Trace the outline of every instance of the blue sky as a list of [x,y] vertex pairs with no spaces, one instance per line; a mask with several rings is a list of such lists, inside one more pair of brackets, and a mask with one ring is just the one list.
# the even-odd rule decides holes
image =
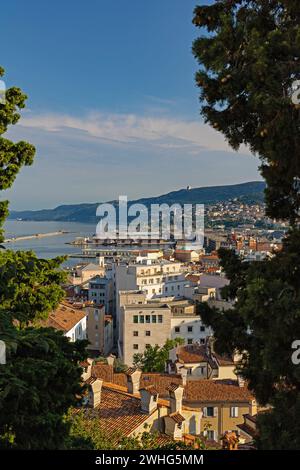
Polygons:
[[53,207],[57,204],[109,200],[125,193],[131,198],[165,193],[188,185],[201,186],[224,184],[260,179],[257,169],[258,161],[244,148],[237,154],[228,147],[222,136],[203,124],[199,115],[198,91],[194,84],[194,75],[197,65],[191,53],[192,42],[199,32],[191,23],[195,5],[206,2],[187,0],[88,0],[55,0],[44,2],[36,0],[11,0],[2,4],[0,23],[1,55],[0,63],[6,70],[6,86],[19,85],[29,96],[27,107],[19,124],[9,131],[8,136],[14,139],[27,139],[38,147],[34,166],[22,170],[12,190],[6,192],[14,209]]

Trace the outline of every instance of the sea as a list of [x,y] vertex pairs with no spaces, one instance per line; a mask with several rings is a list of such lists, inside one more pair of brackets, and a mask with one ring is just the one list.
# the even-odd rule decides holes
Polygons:
[[[67,243],[71,242],[77,237],[84,237],[93,236],[96,230],[96,224],[89,224],[74,222],[66,222],[46,221],[40,222],[34,221],[12,220],[7,220],[4,226],[5,234],[5,239],[24,236],[33,235],[39,233],[49,233],[61,231],[66,231],[67,233],[41,238],[37,238],[15,241],[4,244],[6,249],[17,250],[33,250],[39,258],[50,259],[62,255],[66,255],[77,254],[81,252],[80,246],[75,246]],[[83,259],[69,258],[64,265],[71,266],[79,263]]]

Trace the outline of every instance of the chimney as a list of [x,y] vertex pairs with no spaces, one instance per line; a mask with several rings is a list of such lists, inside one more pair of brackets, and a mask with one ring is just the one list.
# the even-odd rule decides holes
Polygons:
[[178,371],[179,375],[180,374],[182,378],[182,385],[185,386],[187,382],[187,378],[188,370],[186,367],[182,366]]
[[239,387],[245,387],[245,381],[239,374],[237,377]]
[[86,362],[81,363],[82,369],[83,367],[82,379],[84,382],[88,380],[91,377],[92,369],[93,360],[91,359],[87,359]]
[[4,341],[0,340],[0,364],[5,365],[6,363],[6,343]]
[[89,406],[93,408],[95,408],[100,405],[101,399],[101,393],[103,381],[100,379],[93,379],[89,386]]
[[215,339],[211,336],[210,336],[206,338],[206,353],[210,358],[214,353],[214,345]]
[[114,365],[115,357],[116,359],[115,355],[111,354],[106,358],[107,360],[107,362],[109,366],[113,367]]
[[171,414],[176,413],[181,413],[182,409],[182,404],[184,388],[182,385],[171,383],[172,384],[168,387],[170,402]]
[[165,434],[172,437],[172,439],[178,441],[182,440],[183,434],[183,424],[185,420],[185,418],[179,413],[172,413],[169,415],[164,416],[165,428]]
[[130,368],[126,371],[127,381],[127,385],[128,393],[135,394],[139,394],[140,384],[141,375],[141,371],[139,369],[135,368]]
[[249,413],[252,417],[253,416],[257,414],[257,404],[256,399],[255,401],[254,399],[250,401]]
[[144,388],[140,389],[141,399],[141,407],[142,411],[148,414],[150,414],[157,409],[158,396],[158,392],[153,386],[149,386]]
[[176,345],[175,347],[170,350],[169,353],[169,360],[173,362],[174,363],[176,362],[177,358],[177,349],[178,349]]

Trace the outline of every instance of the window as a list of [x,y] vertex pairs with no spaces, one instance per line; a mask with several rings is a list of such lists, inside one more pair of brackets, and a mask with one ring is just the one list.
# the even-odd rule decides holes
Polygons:
[[148,348],[151,346],[150,344],[146,344],[145,347]]
[[144,323],[144,315],[140,315],[139,320],[140,323]]
[[189,345],[192,345],[193,343],[193,339],[189,338],[187,341],[188,346]]
[[138,317],[139,316],[135,315],[133,317],[133,323],[138,323]]
[[235,418],[237,418],[239,414],[239,410],[238,407],[231,407],[230,410],[230,417]]
[[155,289],[152,289],[152,294],[155,294],[156,293]]
[[175,326],[175,331],[176,333],[180,333],[180,328],[178,325],[176,328]]
[[200,330],[201,332],[205,332],[205,326],[200,326]]
[[215,440],[215,431],[211,430],[207,430],[206,433],[207,433],[206,436],[208,440]]
[[151,332],[148,330],[146,331],[145,332],[146,337],[147,336],[151,336]]
[[134,350],[138,350],[138,344],[133,344],[133,348]]
[[162,315],[158,315],[158,323],[162,323],[163,321],[163,316]]
[[94,319],[97,323],[99,320],[99,314],[98,310],[95,310],[94,315]]
[[97,331],[98,329],[98,325],[96,323],[95,328]]
[[200,340],[200,344],[203,344],[201,345],[205,344],[205,339],[201,338]]
[[187,330],[188,328],[188,332],[193,332],[193,327],[192,326],[188,326]]
[[165,292],[169,291],[168,290],[168,287],[165,287]]
[[156,315],[152,315],[152,323],[157,323],[157,319]]
[[150,323],[150,319],[151,321],[150,315],[146,315],[146,323]]
[[206,410],[206,416],[209,417],[213,417],[214,415],[214,407],[207,407]]
[[133,331],[133,336],[136,337],[138,336],[138,331]]

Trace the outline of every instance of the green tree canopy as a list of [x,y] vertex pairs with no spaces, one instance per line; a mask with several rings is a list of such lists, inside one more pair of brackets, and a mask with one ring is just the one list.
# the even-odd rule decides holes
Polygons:
[[146,347],[144,353],[140,353],[134,354],[134,358],[133,362],[135,366],[139,368],[144,372],[164,372],[166,367],[166,363],[169,358],[169,353],[172,349],[178,345],[184,344],[184,340],[181,338],[177,338],[173,340],[167,340],[165,344],[162,347],[156,344],[155,346],[150,345]]
[[[20,118],[20,110],[24,108],[27,97],[18,87],[12,87],[5,91],[5,99],[0,104],[0,191],[5,190],[11,187],[21,167],[31,165],[35,154],[35,150],[34,146],[26,142],[22,141],[15,143],[1,136],[7,131],[9,125],[13,125],[17,123]],[[8,201],[0,200],[0,242],[3,241],[3,231],[1,228],[8,214]],[[0,77],[4,76],[4,69],[0,66]]]
[[201,113],[205,120],[224,135],[233,148],[237,149],[244,143],[261,159],[261,172],[267,183],[266,196],[267,212],[271,217],[287,219],[293,222],[299,218],[300,200],[299,184],[300,172],[300,147],[299,106],[293,104],[291,97],[293,81],[300,78],[300,15],[299,2],[295,0],[216,0],[212,5],[200,6],[195,9],[194,24],[202,29],[203,33],[194,43],[193,52],[200,65],[196,81],[201,90]]

